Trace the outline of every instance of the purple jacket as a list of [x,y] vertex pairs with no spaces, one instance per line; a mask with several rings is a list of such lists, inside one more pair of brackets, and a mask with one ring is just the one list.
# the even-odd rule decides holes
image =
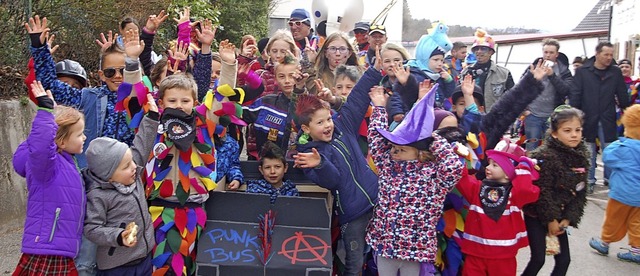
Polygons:
[[13,161],[14,168],[19,175],[26,177],[28,192],[27,210],[22,243],[22,252],[27,254],[42,255],[56,255],[74,258],[79,250],[82,235],[85,210],[85,194],[82,179],[73,156],[65,152],[59,152],[54,140],[58,127],[51,112],[40,108],[34,119],[31,132],[25,141],[18,148],[14,154]]

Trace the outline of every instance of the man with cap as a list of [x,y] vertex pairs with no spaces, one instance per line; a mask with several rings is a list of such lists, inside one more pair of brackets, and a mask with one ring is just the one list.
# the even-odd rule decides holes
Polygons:
[[383,25],[373,25],[369,27],[368,39],[369,45],[365,61],[366,62],[365,66],[369,67],[368,66],[375,63],[376,47],[382,48],[382,45],[386,43],[388,38],[386,34],[386,27]]
[[471,74],[475,80],[477,85],[483,88],[486,110],[490,111],[493,105],[502,95],[506,91],[512,88],[515,84],[510,71],[504,67],[492,62],[491,58],[495,52],[495,40],[482,29],[477,29],[475,33],[475,39],[471,49],[473,54],[476,56],[477,62],[472,66],[466,68],[461,73],[461,75]]
[[353,30],[355,38],[354,45],[357,55],[358,60],[360,64],[365,64],[365,58],[367,54],[369,47],[369,38],[368,31],[369,33],[370,24],[366,22],[357,22]]
[[525,125],[525,134],[527,139],[526,148],[527,152],[533,150],[540,145],[548,126],[547,122],[549,117],[557,106],[563,105],[570,92],[572,79],[573,79],[569,68],[568,59],[563,53],[559,52],[560,45],[558,40],[551,38],[546,38],[542,42],[543,57],[538,58],[531,64],[536,65],[541,59],[548,63],[552,69],[546,77],[542,81],[544,88],[542,94],[529,104],[524,121]]
[[309,12],[307,10],[298,8],[292,11],[288,24],[293,37],[299,49],[304,52],[305,48],[307,45],[307,38],[310,46],[315,49],[317,47],[319,39],[317,36],[313,35],[313,31],[311,28],[311,20]]

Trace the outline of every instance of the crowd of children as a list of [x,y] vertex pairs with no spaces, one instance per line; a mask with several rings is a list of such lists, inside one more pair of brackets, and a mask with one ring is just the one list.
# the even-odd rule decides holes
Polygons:
[[[216,32],[209,20],[191,22],[188,7],[176,19],[178,34],[165,56],[152,52],[155,32],[168,16],[164,11],[149,17],[143,29],[130,17],[120,23],[120,35],[103,35],[100,40],[100,86],[88,87],[85,69],[70,60],[55,64],[47,19],[34,16],[25,25],[30,37],[34,74],[28,78],[31,98],[38,107],[30,135],[16,150],[13,162],[16,172],[27,179],[28,201],[21,257],[13,275],[195,275],[197,244],[208,217],[203,206],[212,190],[237,190],[246,183],[246,192],[268,194],[274,204],[279,196],[300,196],[295,184],[285,177],[291,165],[302,170],[307,178],[333,194],[334,220],[346,252],[343,269],[334,273],[341,275],[360,275],[369,255],[377,275],[515,275],[517,250],[528,245],[532,256],[522,275],[536,275],[544,264],[550,240],[558,242],[553,275],[565,275],[570,263],[567,227],[578,227],[586,204],[589,152],[582,138],[583,112],[562,104],[551,113],[547,135],[538,149],[530,152],[502,137],[511,124],[544,89],[543,84],[554,71],[551,66],[538,59],[512,88],[506,90],[485,114],[483,89],[475,84],[472,74],[451,75],[443,62],[451,43],[441,32],[423,36],[414,61],[402,47],[388,42],[366,50],[376,56],[360,65],[356,50],[343,32],[332,33],[321,43],[315,36],[296,38],[285,29],[257,42],[253,36],[244,36],[238,49],[228,41],[220,41],[218,53],[211,50]],[[605,148],[603,160],[612,169],[610,197],[601,236],[588,242],[597,252],[607,256],[609,245],[629,234],[630,252],[617,254],[619,259],[640,263],[640,203],[638,199],[640,176],[630,165],[640,149],[640,107],[634,105],[621,114],[625,137]],[[239,159],[245,143],[248,159],[254,159],[262,178],[245,181]],[[291,18],[310,16],[297,8]],[[293,21],[289,25],[303,27],[305,20]]]

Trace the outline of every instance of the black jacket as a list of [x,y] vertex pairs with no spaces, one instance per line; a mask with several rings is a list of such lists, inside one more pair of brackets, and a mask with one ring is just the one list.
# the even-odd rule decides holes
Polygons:
[[620,69],[616,66],[612,64],[604,71],[604,77],[599,76],[596,68],[594,67],[595,57],[592,57],[585,62],[582,67],[577,69],[574,77],[572,90],[570,96],[570,104],[574,107],[581,109],[585,113],[584,124],[584,136],[587,142],[594,142],[597,135],[598,122],[602,123],[606,144],[617,140],[616,111],[616,98],[619,105],[623,109],[629,106],[629,98],[626,85]]
[[535,217],[545,225],[555,219],[559,221],[563,219],[569,220],[571,226],[577,227],[583,215],[586,204],[587,178],[589,167],[589,153],[583,141],[575,148],[570,148],[560,143],[557,139],[547,136],[542,146],[530,153],[530,157],[538,160],[540,168],[540,178],[533,183],[541,188],[538,202],[524,206],[524,214]]

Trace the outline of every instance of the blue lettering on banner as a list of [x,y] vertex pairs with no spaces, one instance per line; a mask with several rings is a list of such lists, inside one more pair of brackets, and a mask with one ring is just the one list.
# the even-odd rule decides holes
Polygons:
[[[259,247],[257,240],[257,235],[251,235],[246,229],[240,232],[234,229],[214,229],[206,233],[213,245],[221,246],[218,248],[214,248],[203,250],[211,255],[211,263],[234,262],[240,262],[249,263],[255,261],[257,257],[253,254]],[[224,246],[226,242],[228,246]]]

